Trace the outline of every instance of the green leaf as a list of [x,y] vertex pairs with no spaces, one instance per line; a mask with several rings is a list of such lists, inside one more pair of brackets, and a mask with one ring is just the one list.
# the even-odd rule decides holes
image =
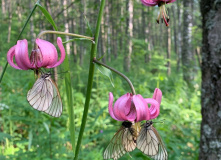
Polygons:
[[9,138],[7,139],[11,138],[11,135],[6,133],[0,132],[0,141],[2,141],[6,138]]
[[31,148],[33,136],[32,131],[33,130],[29,131],[29,137],[28,150],[32,149]]
[[38,3],[35,4],[40,8],[40,9],[45,16],[46,18],[49,22],[50,24],[51,22],[51,24],[57,32],[57,30],[58,30],[56,25],[52,17],[46,9]]
[[108,77],[113,87],[114,87],[113,78],[111,70],[108,69],[99,64],[96,63],[97,67],[98,65],[98,70],[104,75]]
[[93,33],[90,25],[88,20],[87,19],[85,15],[85,20],[88,28],[90,32],[90,36],[93,36]]
[[45,128],[48,133],[49,134],[50,134],[49,125],[48,127],[47,123],[43,122],[43,124]]
[[71,141],[73,153],[75,150],[75,117],[74,112],[73,101],[72,88],[71,81],[70,68],[68,57],[66,54],[65,59],[62,65],[62,66],[65,71],[69,71],[65,73],[65,78],[64,76],[65,84],[67,100],[67,104],[69,105],[67,105],[69,120],[69,128]]
[[106,55],[106,51],[101,57],[97,58],[98,62],[99,61]]

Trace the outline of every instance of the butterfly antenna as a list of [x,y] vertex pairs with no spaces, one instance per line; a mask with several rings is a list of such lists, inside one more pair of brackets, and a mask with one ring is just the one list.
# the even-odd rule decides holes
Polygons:
[[71,71],[66,71],[57,73],[58,74],[64,74],[69,72]]
[[163,122],[167,119],[163,119],[159,121],[155,121],[152,123],[165,123]]
[[104,124],[107,126],[120,126],[122,125],[118,125],[108,124]]

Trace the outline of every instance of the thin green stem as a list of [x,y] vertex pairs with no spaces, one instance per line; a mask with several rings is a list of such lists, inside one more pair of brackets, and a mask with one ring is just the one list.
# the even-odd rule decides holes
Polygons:
[[93,61],[93,62],[101,65],[111,70],[125,79],[128,83],[131,89],[133,95],[136,95],[136,93],[133,85],[129,78],[125,76],[125,75],[111,67],[97,60],[96,59],[95,57]]
[[[32,10],[25,23],[17,39],[18,40],[19,40],[21,36],[29,21],[32,15],[37,7],[37,3],[40,3],[40,0],[38,0]],[[0,84],[2,80],[8,65],[8,62],[6,62],[5,66],[1,75],[0,80]]]
[[84,108],[83,116],[81,125],[80,132],[78,138],[75,154],[75,156],[74,160],[77,160],[78,158],[79,153],[82,139],[86,123],[87,119],[88,112],[91,95],[92,85],[93,84],[94,70],[95,67],[93,61],[94,57],[96,57],[96,53],[98,41],[100,29],[101,22],[103,14],[104,7],[105,5],[105,1],[107,0],[101,0],[100,8],[98,17],[96,27],[95,38],[95,42],[94,44],[92,43],[90,58],[89,73],[88,77],[88,81],[86,97]]
[[94,37],[90,37],[82,35],[71,33],[57,31],[47,30],[45,31],[43,31],[38,34],[38,38],[39,38],[45,34],[59,34],[63,35],[72,36],[76,37],[83,38],[93,41],[94,39]]
[[[75,116],[73,106],[73,101],[72,88],[70,72],[66,72],[65,75],[65,84],[67,100],[68,106],[67,106],[69,118],[69,125],[68,123],[69,128],[71,141],[73,153],[75,152]],[[68,57],[66,54],[64,62],[62,65],[62,67],[63,67],[65,71],[70,71],[69,60],[68,61]]]

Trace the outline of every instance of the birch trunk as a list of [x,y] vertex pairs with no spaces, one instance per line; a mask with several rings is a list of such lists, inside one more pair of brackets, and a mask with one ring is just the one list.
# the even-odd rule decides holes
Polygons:
[[128,36],[128,54],[126,51],[125,57],[124,68],[126,72],[129,72],[130,71],[131,63],[132,46],[133,44],[132,45],[133,29],[133,0],[128,0],[128,12],[129,16],[128,23],[128,30],[127,34],[128,32],[127,38]]

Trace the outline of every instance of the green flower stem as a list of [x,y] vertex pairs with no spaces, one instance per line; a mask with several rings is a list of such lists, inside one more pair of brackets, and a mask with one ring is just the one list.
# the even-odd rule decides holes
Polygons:
[[47,30],[45,31],[43,31],[39,33],[38,38],[39,38],[45,34],[59,34],[63,35],[72,36],[76,37],[83,38],[93,41],[94,39],[94,37],[90,37],[77,34],[70,33],[57,31]]
[[[18,40],[19,40],[21,36],[29,21],[32,15],[37,7],[37,4],[40,3],[40,0],[38,0],[32,10],[25,23],[17,39]],[[0,84],[2,80],[8,65],[8,62],[6,62],[5,66],[1,75],[0,80]]]
[[131,89],[133,95],[136,95],[136,93],[133,85],[129,78],[125,76],[125,75],[118,71],[112,68],[101,62],[97,60],[96,59],[95,57],[93,61],[93,62],[101,65],[111,70],[125,79],[128,83]]
[[83,116],[80,131],[78,138],[75,154],[75,156],[74,160],[77,160],[78,158],[79,153],[82,139],[86,123],[87,119],[88,112],[91,95],[92,86],[93,82],[94,72],[95,64],[93,62],[94,57],[96,57],[96,53],[98,41],[100,29],[101,22],[104,8],[106,0],[101,0],[100,8],[98,17],[96,26],[95,39],[95,43],[92,43],[90,58],[89,72],[88,79],[87,89],[86,98],[85,102]]

